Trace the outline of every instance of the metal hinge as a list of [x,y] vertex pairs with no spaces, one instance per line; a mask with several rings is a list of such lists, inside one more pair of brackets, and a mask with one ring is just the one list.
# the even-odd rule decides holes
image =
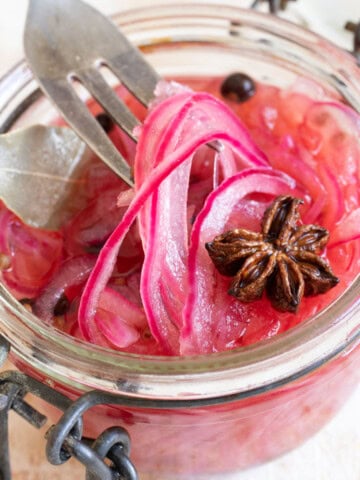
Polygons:
[[[135,468],[129,458],[130,450],[130,439],[126,430],[120,427],[113,427],[106,429],[96,440],[82,437],[83,424],[82,419],[83,414],[95,405],[108,404],[112,402],[107,395],[97,391],[88,392],[75,401],[27,375],[17,371],[7,371],[0,374],[0,480],[11,480],[11,471],[9,455],[9,438],[8,415],[11,409],[36,428],[40,428],[47,422],[47,417],[27,403],[23,397],[30,393],[64,412],[62,417],[57,424],[49,428],[46,434],[47,443],[46,452],[49,462],[54,465],[63,464],[73,456],[86,467],[86,480],[138,480],[138,475]],[[0,368],[5,361],[10,348],[8,342],[0,335]],[[105,459],[111,462],[106,464]]]

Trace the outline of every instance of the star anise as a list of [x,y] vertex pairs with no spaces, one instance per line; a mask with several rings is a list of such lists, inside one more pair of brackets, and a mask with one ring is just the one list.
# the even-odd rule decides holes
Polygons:
[[324,293],[336,285],[340,281],[333,273],[327,260],[319,255],[329,240],[329,233],[326,229],[316,225],[299,225],[299,207],[303,202],[299,199],[288,196],[278,196],[264,214],[260,233],[254,232],[240,228],[230,231],[215,237],[213,241],[207,243],[206,248],[215,266],[221,274],[234,277],[229,289],[229,293],[244,302],[250,302],[260,298],[265,290],[272,304],[277,310],[295,312],[300,304],[302,297]]

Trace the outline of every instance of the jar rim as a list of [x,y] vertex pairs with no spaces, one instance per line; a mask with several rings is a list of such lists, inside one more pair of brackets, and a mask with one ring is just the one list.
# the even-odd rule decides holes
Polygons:
[[[0,331],[10,342],[15,356],[34,367],[42,373],[64,384],[83,390],[94,388],[138,397],[188,400],[230,397],[237,394],[248,396],[277,387],[313,370],[354,345],[360,338],[360,325],[356,313],[360,307],[359,291],[360,277],[357,277],[343,293],[324,310],[291,329],[272,338],[249,346],[214,354],[191,357],[179,357],[143,356],[110,350],[78,340],[45,325],[27,310],[0,284],[0,309],[12,319],[0,326]],[[113,19],[129,32],[147,21],[162,18],[175,18],[180,23],[180,16],[204,16],[211,19],[219,18],[219,7],[223,18],[241,18],[242,23],[273,33],[276,25],[276,35],[320,49],[321,54],[330,58],[332,53],[343,60],[339,69],[339,78],[351,83],[350,96],[356,84],[358,92],[358,105],[360,105],[360,72],[351,56],[317,35],[282,19],[232,6],[184,3],[180,5],[161,5],[122,12]],[[8,84],[12,77],[27,68],[23,61],[0,80],[0,85]]]

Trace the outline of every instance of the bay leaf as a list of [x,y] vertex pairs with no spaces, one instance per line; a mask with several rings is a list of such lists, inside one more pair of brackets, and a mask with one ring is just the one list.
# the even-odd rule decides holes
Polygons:
[[88,150],[84,142],[70,129],[66,127],[52,127],[40,125],[35,125],[30,127],[0,135],[0,197],[8,207],[26,223],[32,226],[50,229],[56,229],[59,225],[59,217],[58,213],[72,192],[76,191],[76,185],[83,181],[76,173],[86,159]]

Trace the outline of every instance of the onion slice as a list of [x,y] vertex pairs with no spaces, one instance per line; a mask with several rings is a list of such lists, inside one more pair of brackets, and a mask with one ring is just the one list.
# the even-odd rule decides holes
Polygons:
[[90,255],[84,255],[71,258],[64,262],[47,286],[45,287],[37,298],[34,307],[34,313],[45,322],[49,324],[52,322],[54,309],[57,303],[65,292],[67,288],[80,285],[85,282],[95,264],[95,257]]
[[[79,327],[85,339],[90,340],[96,337],[96,327],[94,320],[100,296],[111,275],[119,248],[131,225],[143,208],[151,197],[158,192],[159,187],[170,175],[190,158],[200,146],[218,139],[234,151],[237,157],[251,165],[266,165],[266,159],[252,142],[247,131],[235,115],[220,102],[207,94],[181,93],[164,101],[154,108],[145,121],[139,140],[135,170],[136,193],[121,221],[102,248],[95,266],[86,284],[79,307]],[[163,345],[166,351],[173,353],[178,351],[178,344],[174,330],[174,325],[170,320],[160,325],[158,316],[152,314],[150,305],[147,312],[150,330],[157,341]],[[179,122],[173,121],[172,130],[167,129],[169,111],[175,115],[179,107],[181,112]],[[194,127],[189,129],[194,112],[199,112]],[[143,271],[144,279],[149,273],[145,267]],[[192,106],[181,110],[186,102]],[[140,161],[144,171],[137,167]],[[146,230],[149,224],[145,223],[142,228]],[[155,158],[150,155],[156,151]],[[167,134],[167,141],[162,135]],[[177,201],[170,198],[168,202]],[[181,139],[181,143],[173,138]],[[157,150],[157,144],[162,147]]]
[[360,208],[358,208],[349,214],[335,227],[331,233],[330,239],[328,244],[328,248],[332,248],[341,244],[360,238],[360,231],[359,227],[360,223]]
[[106,287],[101,294],[99,301],[99,306],[95,318],[96,325],[103,336],[113,345],[120,348],[125,348],[139,340],[141,329],[146,328],[147,324],[146,318],[143,310],[135,304],[131,302],[118,292],[108,287]]

